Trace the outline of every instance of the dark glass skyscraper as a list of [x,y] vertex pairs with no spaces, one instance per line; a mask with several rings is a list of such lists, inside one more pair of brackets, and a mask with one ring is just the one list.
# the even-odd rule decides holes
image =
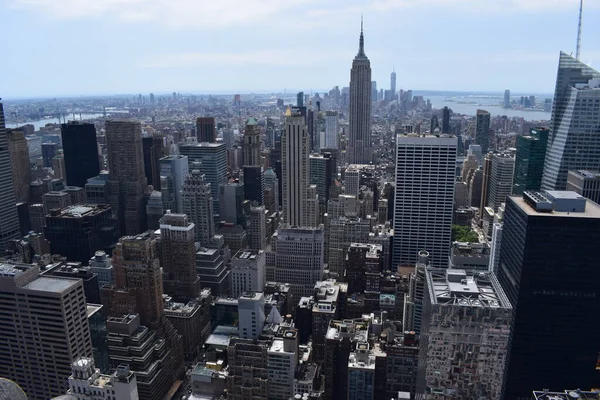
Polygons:
[[84,123],[77,121],[70,121],[69,123],[61,125],[61,129],[64,157],[67,185],[74,186],[84,187],[88,179],[99,175],[100,169],[95,125],[91,123]]
[[539,190],[541,186],[549,132],[548,128],[535,128],[530,130],[530,135],[526,136],[518,136],[516,142],[516,148],[517,148],[515,160],[514,181],[513,193],[519,195],[528,190]]
[[196,134],[198,143],[205,142],[214,143],[216,140],[216,130],[215,119],[212,117],[198,117],[196,121]]
[[476,122],[475,143],[481,146],[483,154],[487,153],[489,149],[489,140],[490,118],[490,113],[484,110],[477,110],[476,117]]
[[443,134],[449,134],[450,132],[450,116],[451,110],[446,106],[445,106],[442,111],[442,126],[441,130]]
[[515,311],[514,327],[511,336],[510,360],[506,376],[504,399],[530,399],[532,387],[539,387],[560,390],[564,388],[587,388],[598,387],[600,376],[597,366],[600,344],[598,333],[600,325],[600,270],[598,262],[600,256],[600,206],[572,192],[561,192],[551,191],[544,194],[537,192],[526,192],[522,197],[508,196],[505,210],[498,278]]
[[161,191],[160,170],[160,160],[163,156],[163,139],[160,135],[155,137],[146,137],[142,138],[143,147],[144,171],[149,185],[153,185],[154,190]]

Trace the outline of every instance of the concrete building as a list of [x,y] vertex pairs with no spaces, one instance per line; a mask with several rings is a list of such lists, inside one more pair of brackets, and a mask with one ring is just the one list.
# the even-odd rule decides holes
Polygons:
[[120,365],[114,373],[110,375],[101,374],[100,369],[96,368],[92,358],[82,357],[75,360],[72,364],[72,375],[68,378],[69,388],[66,395],[70,395],[79,400],[140,400],[137,388],[137,382],[135,374],[131,371],[127,365]]
[[245,199],[261,206],[264,202],[263,193],[264,192],[263,171],[263,164],[261,154],[261,150],[260,129],[255,118],[250,118],[246,123],[245,131],[243,137],[244,161],[243,171],[244,183],[244,191]]
[[186,214],[178,214],[167,212],[160,221],[160,238],[161,250],[160,254],[161,266],[163,270],[163,277],[164,293],[168,294],[177,301],[185,303],[200,296],[201,284],[200,279],[197,275],[196,264],[196,245],[195,224],[191,222]]
[[75,279],[40,276],[38,267],[24,264],[0,264],[0,293],[1,303],[0,312],[4,321],[0,326],[0,375],[18,383],[28,395],[30,399],[47,399],[65,393],[68,378],[71,374],[71,363],[80,357],[91,357],[93,353],[90,332],[86,314],[85,296],[82,281]]
[[[329,280],[316,282],[309,310],[310,314],[312,338],[312,360],[322,366],[325,358],[325,339],[329,326],[331,320],[338,319],[344,316],[347,305],[348,293],[348,284],[337,282],[332,279]],[[299,329],[304,329],[299,313],[297,313]],[[302,308],[306,298],[302,298],[299,303],[299,308]]]
[[552,111],[549,139],[542,181],[542,190],[562,190],[566,189],[568,171],[575,170],[600,170],[600,156],[597,151],[600,146],[600,137],[597,133],[597,127],[600,122],[600,73],[580,61],[565,53],[561,52],[559,62]]
[[262,292],[265,286],[266,280],[266,259],[264,251],[259,251],[239,250],[233,257],[231,261],[230,270],[231,283],[230,288],[232,297],[237,298],[246,292]]
[[220,213],[220,209],[219,186],[227,182],[227,151],[225,145],[221,143],[203,143],[185,143],[179,145],[180,154],[188,157],[189,167],[190,171],[197,169],[204,175],[206,180],[211,186],[211,195],[213,202],[213,215],[216,219]]
[[113,217],[112,210],[109,205],[80,204],[60,209],[53,208],[46,216],[44,231],[45,237],[50,243],[52,254],[59,254],[66,257],[68,261],[77,261],[86,265],[96,251],[101,250],[110,253],[116,244],[118,237],[116,222]]
[[415,265],[414,271],[410,274],[409,283],[409,291],[404,296],[404,300],[403,321],[402,325],[404,330],[417,332],[415,334],[420,334],[423,315],[423,308],[426,286],[426,281],[425,277],[427,268],[431,268],[431,260],[428,252],[423,250],[418,253],[418,259]]
[[200,279],[202,286],[210,288],[214,296],[223,296],[229,293],[230,273],[229,269],[227,267],[229,257],[225,258],[221,252],[223,246],[212,246],[215,247],[221,247],[219,248],[207,248],[201,247],[196,253],[196,272]]
[[238,299],[239,333],[239,337],[246,339],[258,339],[263,330],[266,318],[264,309],[265,299],[263,292],[245,292],[240,295]]
[[[498,274],[498,279],[515,310],[515,321],[511,336],[510,360],[507,371],[504,398],[517,398],[530,396],[532,386],[558,390],[576,385],[585,388],[596,387],[598,380],[597,364],[600,345],[597,340],[596,325],[600,324],[600,289],[596,283],[600,278],[600,271],[595,267],[600,256],[600,206],[573,192],[547,191],[543,193],[527,191],[522,197],[508,196],[504,217]],[[583,320],[588,322],[586,329],[573,331],[573,322]],[[565,249],[586,249],[583,251],[565,251]],[[554,363],[558,359],[562,360],[560,364]]]
[[65,179],[66,181],[66,170],[65,163],[64,154],[62,150],[61,150],[53,157],[52,161],[52,165],[51,167],[54,173],[54,177],[60,179]]
[[90,260],[89,265],[92,272],[98,276],[98,280],[99,288],[101,288],[105,285],[110,285],[114,283],[114,277],[112,264],[112,260],[105,251],[98,250]]
[[371,127],[371,110],[372,104],[371,81],[371,71],[370,62],[364,51],[364,39],[361,19],[361,30],[359,42],[359,50],[353,61],[350,75],[349,132],[347,148],[348,158],[348,164],[369,164],[372,160]]
[[331,149],[339,149],[339,117],[337,111],[327,111],[325,115],[325,122],[326,126],[325,137],[325,144],[324,148]]
[[67,192],[63,191],[51,191],[42,195],[42,201],[44,208],[44,214],[47,215],[49,214],[51,210],[61,210],[69,206],[73,205],[71,197]]
[[372,221],[369,219],[363,219],[351,216],[349,217],[341,217],[329,220],[326,224],[327,256],[328,267],[331,272],[338,273],[341,277],[344,273],[345,263],[348,248],[351,243],[367,243],[372,227]]
[[267,362],[268,364],[268,352],[270,345],[268,341],[238,338],[234,338],[230,342],[227,348],[229,371],[227,378],[227,391],[228,399],[237,400],[269,400],[269,384]]
[[248,236],[246,230],[240,226],[229,223],[220,223],[217,232],[217,234],[223,237],[225,243],[230,249],[233,254],[237,253],[239,250],[243,250],[248,248]]
[[186,156],[178,155],[172,155],[160,158],[160,185],[164,210],[170,210],[174,213],[183,213],[183,200],[182,191],[184,182],[189,174],[189,164]]
[[145,176],[143,154],[141,122],[112,120],[107,120],[106,125],[106,143],[108,159],[109,178],[108,182],[109,202],[117,218],[120,234],[135,235],[144,231],[146,227],[146,221],[145,208],[143,203],[148,184]]
[[293,114],[289,109],[285,121],[285,129],[281,137],[282,147],[282,183],[283,201],[282,205],[283,213],[283,222],[291,226],[300,227],[307,226],[307,204],[309,177],[309,168],[310,140],[304,118],[299,113]]
[[[414,332],[406,331],[405,332],[394,335],[391,341],[386,344],[385,351],[387,355],[386,372],[386,393],[389,398],[397,398],[400,392],[409,393],[406,399],[410,400],[410,393],[415,393],[418,370],[420,338]],[[404,398],[399,396],[399,400]]]
[[98,155],[98,146],[95,125],[92,123],[87,123],[79,121],[70,121],[65,124],[61,124],[61,134],[64,159],[64,165],[66,182],[70,185],[82,187],[86,184],[87,180],[100,174],[100,163]]
[[493,154],[492,167],[488,187],[487,207],[492,208],[494,212],[496,212],[501,203],[506,203],[506,197],[512,194],[515,162],[515,158],[509,154],[505,153]]
[[248,226],[249,240],[248,239],[249,249],[257,251],[265,249],[267,244],[266,223],[266,213],[265,206],[259,206],[255,207],[250,207],[250,211],[248,221]]
[[246,226],[246,221],[244,213],[244,184],[237,182],[228,182],[219,186],[220,209],[220,221],[224,221],[235,225]]
[[205,247],[210,245],[215,233],[213,213],[214,208],[211,183],[207,181],[204,174],[198,169],[192,169],[191,173],[186,177],[181,192],[183,208],[183,213],[187,215],[190,220],[195,226],[195,239],[201,246]]
[[274,338],[267,353],[267,364],[269,380],[269,398],[276,400],[287,400],[294,397],[294,383],[295,373],[299,358],[298,337],[298,332],[294,329],[288,329],[283,332],[281,336]]
[[279,212],[279,187],[278,178],[273,169],[269,167],[263,175],[264,181],[264,204],[267,209],[270,213]]
[[[421,344],[417,390],[420,399],[438,399],[450,396],[458,398],[473,399],[481,397],[492,400],[501,400],[504,374],[508,361],[513,308],[494,274],[478,274],[470,276],[463,270],[439,269],[426,270],[426,285],[425,304],[421,329]],[[461,369],[462,373],[456,374],[457,368]]]
[[146,206],[146,210],[148,229],[155,231],[159,229],[160,225],[159,221],[164,216],[165,210],[163,207],[163,201],[161,192],[153,190],[149,197],[148,202]]
[[600,171],[595,171],[579,170],[577,171],[569,171],[567,179],[567,190],[575,192],[595,202],[600,204]]
[[285,228],[279,230],[273,235],[270,252],[267,248],[267,276],[269,280],[290,283],[293,296],[298,298],[311,295],[316,282],[322,279],[323,269],[324,244],[323,229],[316,229]]
[[42,151],[43,167],[48,168],[52,168],[52,164],[53,158],[57,155],[59,148],[59,144],[50,142],[46,142],[42,144]]
[[28,146],[24,133],[20,130],[7,129],[8,143],[13,180],[13,185],[15,193],[16,202],[28,202],[29,198],[29,186],[32,180]]
[[479,243],[453,242],[449,258],[448,268],[464,270],[469,273],[484,272],[488,271],[491,253],[490,245],[487,243]]
[[348,166],[345,172],[344,189],[344,194],[350,195],[357,196],[359,191],[360,185],[361,165],[352,164]]
[[176,383],[176,378],[182,373],[183,361],[180,337],[169,322],[165,324],[162,335],[141,324],[141,317],[136,314],[126,314],[120,317],[109,317],[106,324],[108,333],[107,339],[109,348],[109,356],[112,367],[116,368],[120,365],[127,365],[136,378],[139,398],[145,400],[162,400]]
[[379,281],[382,271],[382,247],[374,244],[357,243],[353,243],[348,247],[345,262],[345,274],[348,285],[348,291],[350,294],[355,293],[379,292]]
[[317,155],[315,154],[310,155],[309,159],[310,167],[310,184],[316,185],[317,189],[317,193],[324,212],[329,196],[329,189],[332,183],[333,169],[333,160],[330,153]]
[[446,267],[450,246],[453,209],[457,140],[456,136],[442,135],[428,135],[402,134],[397,136],[395,204],[393,227],[395,236],[392,255],[392,268],[401,265],[414,265],[417,253],[422,250],[427,250],[431,255],[433,266]]

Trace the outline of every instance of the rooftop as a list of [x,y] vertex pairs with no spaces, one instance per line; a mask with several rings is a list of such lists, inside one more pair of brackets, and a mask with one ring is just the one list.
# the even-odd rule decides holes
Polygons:
[[77,285],[80,280],[78,279],[49,277],[41,276],[28,284],[24,288],[37,291],[50,292],[57,293],[61,293]]
[[596,391],[582,391],[577,389],[575,390],[566,390],[563,392],[550,392],[546,390],[538,391],[533,391],[533,399],[536,400],[600,400],[600,392]]
[[474,275],[469,275],[463,270],[458,269],[454,270],[450,269],[432,269],[426,271],[427,280],[432,304],[440,304],[460,306],[500,308],[512,308],[502,289],[493,274],[481,273]]
[[569,171],[569,173],[574,174],[586,179],[600,179],[600,171],[579,170],[575,171]]
[[[600,218],[600,206],[592,201],[585,198],[574,192],[562,191],[547,191],[548,195],[538,192],[526,192],[521,196],[510,196],[510,199],[524,212],[529,216],[546,217],[581,218]],[[564,206],[573,206],[573,209],[569,209]]]

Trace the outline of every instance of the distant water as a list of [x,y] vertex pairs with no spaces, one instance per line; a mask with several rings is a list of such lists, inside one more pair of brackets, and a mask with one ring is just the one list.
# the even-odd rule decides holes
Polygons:
[[[529,111],[514,109],[505,109],[500,106],[500,98],[494,97],[447,96],[437,95],[425,95],[424,97],[430,100],[434,108],[440,109],[446,106],[450,108],[455,113],[467,115],[475,115],[478,109],[483,109],[489,112],[493,116],[501,116],[505,115],[510,118],[516,117],[531,121],[551,120],[551,112],[537,111]],[[536,97],[536,102],[543,103],[545,97]]]
[[[38,120],[19,123],[15,123],[7,124],[7,127],[16,127],[25,125],[29,124],[34,125],[36,131],[48,124],[58,124],[63,122],[62,117],[60,122],[58,118],[47,118]],[[91,113],[87,114],[83,113],[81,115],[81,120],[88,120],[103,117],[104,114],[100,113]],[[66,116],[67,121],[73,120],[73,115],[71,114]],[[80,114],[75,113],[76,120],[80,120]]]

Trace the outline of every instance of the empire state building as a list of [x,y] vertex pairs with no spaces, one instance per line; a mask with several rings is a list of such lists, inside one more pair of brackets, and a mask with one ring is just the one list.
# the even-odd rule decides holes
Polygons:
[[347,157],[349,164],[367,164],[372,162],[371,131],[371,71],[370,62],[364,51],[364,39],[361,19],[361,30],[359,42],[359,51],[352,63],[350,85],[349,126],[349,137],[347,149]]

